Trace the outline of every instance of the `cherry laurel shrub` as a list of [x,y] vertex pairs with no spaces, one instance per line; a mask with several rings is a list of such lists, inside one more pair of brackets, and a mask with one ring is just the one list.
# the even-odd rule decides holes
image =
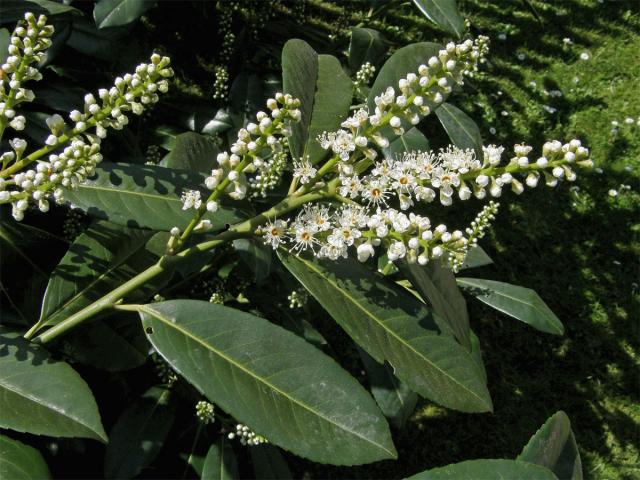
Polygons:
[[[576,180],[576,170],[593,164],[580,140],[550,141],[536,149],[522,143],[511,148],[479,144],[471,119],[446,100],[482,63],[489,50],[485,37],[440,46],[432,43],[413,44],[396,51],[378,72],[366,62],[351,81],[335,56],[319,55],[302,40],[290,40],[283,49],[283,90],[238,131],[228,150],[217,154],[204,174],[166,167],[103,162],[99,147],[111,129],[125,129],[132,115],[140,115],[168,91],[173,73],[168,58],[157,55],[95,94],[88,93],[78,110],[46,119],[49,132],[41,145],[32,146],[19,135],[27,122],[19,107],[35,98],[27,84],[42,79],[38,64],[51,42],[52,28],[44,17],[28,13],[12,33],[0,83],[0,136],[8,147],[0,156],[0,201],[16,221],[48,212],[53,205],[72,206],[94,218],[87,230],[76,238],[49,278],[39,315],[24,332],[7,323],[0,327],[0,428],[27,434],[95,439],[106,444],[105,475],[131,478],[154,461],[176,416],[176,397],[191,402],[190,418],[198,430],[193,445],[206,439],[206,450],[192,468],[206,479],[223,472],[226,479],[238,474],[233,450],[245,444],[253,457],[281,460],[275,446],[312,461],[337,465],[356,465],[397,457],[390,428],[402,429],[420,396],[450,409],[476,414],[493,410],[478,340],[471,329],[461,288],[483,302],[542,331],[562,335],[563,324],[531,289],[453,274],[491,262],[478,245],[498,211],[498,199],[544,183],[551,187]],[[580,460],[566,414],[558,412],[543,425],[516,460],[475,460],[418,473],[415,478],[473,477],[478,478],[579,478]],[[157,366],[148,390],[120,416],[107,437],[92,391],[65,359],[112,371],[128,370],[152,361]],[[237,253],[253,276],[257,291],[267,277],[289,283],[288,307],[267,296],[246,294],[231,298],[225,290],[209,290],[210,301],[177,297],[174,288],[221,264],[220,259]],[[369,380],[361,383],[329,356],[326,338],[300,313],[309,306],[309,294],[357,346]],[[21,460],[34,476],[49,475],[40,452],[4,433],[0,437],[3,455]],[[433,152],[417,124],[434,113],[456,144]],[[466,201],[478,211],[470,225],[446,225],[435,220],[450,204]],[[133,446],[137,441],[150,440],[136,457]],[[18,462],[0,462],[8,476]],[[369,394],[362,383],[376,385]]]

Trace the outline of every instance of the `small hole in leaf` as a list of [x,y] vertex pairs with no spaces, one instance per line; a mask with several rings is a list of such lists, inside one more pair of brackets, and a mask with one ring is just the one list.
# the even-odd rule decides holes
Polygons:
[[149,327],[151,326],[145,328],[145,332],[148,334],[153,334],[154,332],[153,327]]

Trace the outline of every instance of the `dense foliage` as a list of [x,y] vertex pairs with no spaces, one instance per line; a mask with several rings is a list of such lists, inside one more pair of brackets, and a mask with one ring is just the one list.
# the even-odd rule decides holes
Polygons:
[[[366,27],[349,25],[364,15],[355,1],[331,36],[303,8],[307,2],[228,2],[173,5],[131,0],[73,6],[39,0],[3,4],[2,22],[18,21],[18,28],[6,35],[7,55],[2,66],[2,215],[3,261],[30,270],[3,300],[1,426],[14,432],[2,436],[3,472],[16,477],[28,466],[27,476],[46,476],[48,467],[32,446],[34,435],[92,439],[63,445],[63,459],[88,448],[103,464],[105,477],[164,476],[236,477],[248,475],[248,455],[257,477],[285,478],[292,475],[278,448],[321,464],[356,465],[398,457],[391,434],[401,434],[420,397],[468,414],[493,410],[479,340],[471,329],[463,292],[545,333],[563,335],[564,326],[533,290],[502,282],[453,275],[492,262],[478,244],[498,212],[498,204],[485,198],[511,197],[545,182],[550,187],[576,180],[576,169],[594,165],[580,140],[546,142],[538,151],[518,143],[505,162],[503,146],[483,145],[478,125],[449,99],[479,71],[489,52],[486,37],[471,37],[453,2],[414,2],[427,21],[455,37],[455,42],[393,45],[376,29],[394,9],[392,2],[372,2]],[[475,460],[424,471],[414,478],[468,477],[581,478],[581,460],[566,414],[558,412],[541,427],[516,460]],[[195,14],[218,27],[222,47],[214,53],[198,39],[199,29],[174,29]],[[473,220],[450,227],[446,207],[468,200]],[[80,66],[78,60],[109,67],[106,75]],[[433,113],[441,130],[422,120]],[[453,144],[432,150],[446,135]]]

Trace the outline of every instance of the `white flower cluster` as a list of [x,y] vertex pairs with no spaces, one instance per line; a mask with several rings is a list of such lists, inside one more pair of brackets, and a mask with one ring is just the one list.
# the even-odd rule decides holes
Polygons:
[[[256,114],[256,122],[248,123],[246,127],[239,130],[236,142],[232,144],[230,151],[218,154],[217,158],[218,168],[212,170],[211,175],[205,179],[205,185],[210,190],[222,190],[232,198],[237,200],[245,198],[248,188],[248,182],[246,174],[257,173],[263,176],[268,175],[273,168],[274,162],[283,161],[278,155],[283,151],[282,143],[278,137],[288,136],[290,129],[289,123],[299,121],[301,117],[300,106],[300,101],[287,94],[277,93],[274,98],[270,98],[267,102],[267,107],[271,114],[261,111]],[[214,199],[205,204],[209,210],[218,208]]]
[[[456,258],[461,263],[469,247],[469,241],[459,229],[450,233],[445,225],[432,226],[429,218],[412,213],[407,214],[392,208],[378,208],[372,212],[361,206],[353,205],[345,205],[333,211],[327,206],[315,204],[305,206],[293,221],[275,220],[258,229],[256,233],[264,236],[264,242],[275,249],[282,245],[288,244],[293,252],[310,251],[317,257],[335,260],[348,257],[349,248],[353,247],[359,261],[364,262],[376,254],[376,248],[385,247],[388,260],[392,262],[406,258],[408,262],[424,265],[430,260],[448,254],[450,258]],[[473,232],[472,238],[479,239],[487,224],[487,214],[480,220],[476,218],[476,224],[482,224],[481,230],[472,224]]]
[[32,91],[23,87],[23,83],[30,80],[41,80],[42,74],[32,64],[44,61],[44,51],[51,46],[51,37],[54,31],[52,26],[46,24],[47,18],[41,14],[37,19],[33,13],[28,12],[24,15],[24,20],[19,22],[10,39],[6,61],[0,67],[0,138],[7,125],[17,131],[23,130],[25,125],[25,117],[16,113],[15,107],[25,101],[30,102],[35,98]]
[[[333,132],[324,132],[317,138],[323,148],[330,150],[344,162],[348,162],[356,151],[371,159],[375,158],[377,154],[373,147],[387,148],[390,140],[379,131],[384,127],[389,125],[397,136],[403,134],[406,124],[417,125],[422,117],[428,115],[445,100],[454,85],[463,83],[463,77],[477,68],[477,64],[487,52],[487,37],[479,36],[475,42],[468,40],[460,44],[450,43],[435,56],[431,57],[426,63],[419,66],[418,73],[410,73],[399,81],[397,88],[390,86],[381,94],[375,97],[375,111],[371,116],[365,108],[359,110],[342,124],[343,129]],[[351,169],[343,164],[340,168],[349,174]]]
[[356,97],[362,100],[366,99],[366,95],[367,89],[363,87],[368,86],[376,71],[376,68],[369,62],[365,62],[356,73],[356,79],[353,83],[354,92]]
[[198,401],[195,408],[197,417],[199,421],[205,425],[207,425],[215,422],[215,409],[214,405],[208,402],[203,400],[204,401]]
[[[100,152],[100,142],[106,135],[107,128],[122,129],[128,122],[127,111],[139,115],[144,111],[145,106],[158,101],[158,94],[168,90],[168,78],[173,74],[168,58],[153,54],[149,64],[142,64],[137,67],[135,73],[116,78],[114,86],[109,89],[100,89],[98,93],[99,101],[91,94],[85,95],[83,112],[74,109],[69,115],[73,125],[68,126],[60,115],[54,113],[46,122],[51,134],[44,140],[45,146],[26,156],[27,142],[17,137],[9,141],[12,150],[1,154],[2,169],[0,173],[0,203],[12,203],[12,215],[17,220],[23,220],[25,210],[33,203],[42,213],[49,210],[51,200],[60,203],[64,201],[64,189],[73,189],[93,173],[95,167],[102,159]],[[12,118],[17,120],[13,106],[23,100],[32,100],[33,93],[21,87],[21,81],[42,78],[38,71],[28,64],[42,59],[43,52],[51,43],[48,38],[54,29],[46,24],[46,17],[40,16],[37,20],[29,12],[25,16],[26,26],[19,25],[16,29],[9,48],[10,57],[2,68],[3,78],[9,73],[13,72],[9,82],[10,90],[7,95],[3,80],[0,84],[1,109],[4,115],[0,120],[0,138],[5,126],[2,119]],[[87,130],[95,126],[95,135]],[[35,168],[27,167],[37,161]],[[47,161],[41,158],[49,154]]]
[[236,424],[236,432],[229,432],[228,437],[231,441],[231,439],[238,438],[241,444],[244,445],[255,446],[266,443],[269,443],[267,439],[260,435],[253,432],[246,425],[240,424]]
[[[6,182],[0,178],[0,202],[10,201],[12,205],[12,215],[18,222],[24,218],[24,213],[31,202],[35,204],[41,212],[47,212],[50,206],[48,201],[52,198],[55,202],[60,203],[64,201],[64,189],[75,189],[85,179],[92,174],[96,166],[102,159],[98,143],[88,143],[78,135],[71,142],[63,151],[49,156],[49,161],[38,162],[36,168],[22,171],[14,175],[10,181]],[[26,146],[26,141],[19,139],[15,139],[10,142],[16,153]],[[5,186],[13,187],[12,191],[4,190]]]
[[582,146],[579,140],[574,139],[563,145],[558,141],[546,142],[543,147],[543,155],[533,162],[527,157],[533,149],[528,145],[515,145],[514,155],[506,165],[501,167],[503,148],[492,145],[483,147],[483,161],[478,160],[472,149],[463,150],[451,146],[438,152],[412,152],[395,159],[386,159],[376,162],[373,169],[365,176],[340,174],[339,195],[374,207],[387,206],[391,198],[397,198],[401,210],[408,210],[416,201],[431,202],[438,197],[441,204],[447,206],[452,204],[455,192],[461,200],[467,200],[473,195],[482,200],[488,193],[493,197],[500,197],[504,187],[508,186],[517,194],[523,193],[524,185],[532,188],[536,186],[541,175],[544,175],[547,185],[554,186],[561,177],[573,182],[577,178],[572,165],[592,167],[588,149]]
[[[274,153],[270,158],[265,160],[264,165],[255,175],[249,178],[249,185],[252,192],[251,197],[260,197],[265,198],[268,192],[272,190],[279,185],[282,179],[282,175],[286,168],[288,157],[286,150],[284,148]],[[285,139],[280,139],[281,143]]]

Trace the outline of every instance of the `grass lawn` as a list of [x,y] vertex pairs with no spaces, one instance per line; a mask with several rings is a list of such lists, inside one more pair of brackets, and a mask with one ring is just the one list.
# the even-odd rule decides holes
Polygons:
[[[556,410],[565,410],[570,417],[580,448],[586,478],[625,479],[640,478],[639,279],[640,181],[640,5],[636,2],[569,0],[555,2],[525,1],[467,1],[459,1],[475,32],[490,36],[493,44],[485,73],[466,89],[468,96],[456,98],[479,123],[486,141],[510,145],[524,141],[538,148],[547,139],[580,138],[592,151],[597,169],[580,175],[574,187],[564,184],[554,190],[541,186],[518,197],[506,193],[494,231],[483,243],[496,265],[469,274],[534,288],[563,322],[567,332],[562,338],[543,334],[470,300],[471,322],[483,346],[495,412],[487,415],[462,415],[425,403],[419,406],[406,430],[396,439],[400,460],[349,470],[348,476],[397,478],[432,467],[473,458],[515,457],[535,430]],[[422,39],[433,40],[430,31]]]

